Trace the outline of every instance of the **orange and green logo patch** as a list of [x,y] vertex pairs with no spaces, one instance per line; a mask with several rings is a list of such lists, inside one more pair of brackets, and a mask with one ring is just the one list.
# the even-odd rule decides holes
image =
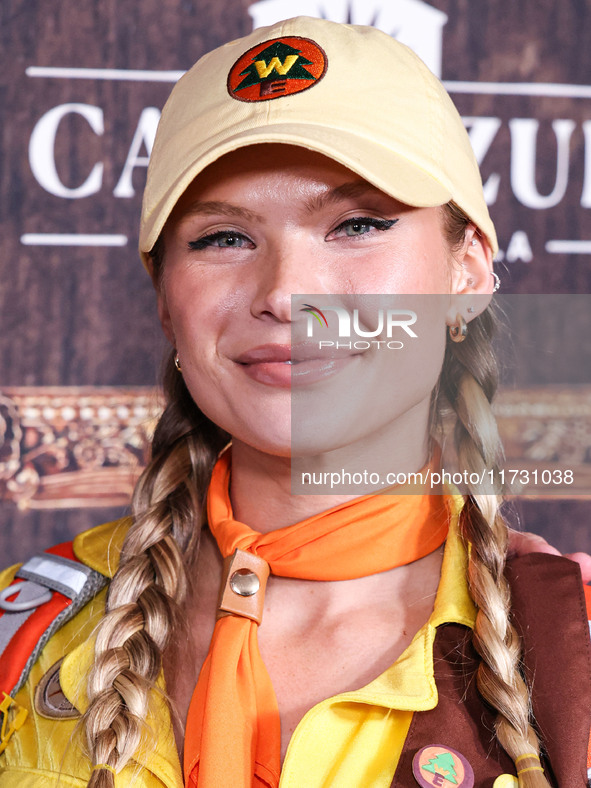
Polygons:
[[232,97],[245,102],[253,102],[269,100],[301,92],[313,86],[324,76],[327,66],[327,57],[322,48],[312,40],[294,36],[288,36],[263,42],[250,49],[239,58],[230,70],[227,83],[228,91]]
[[463,755],[448,747],[436,745],[429,745],[418,751],[413,758],[413,774],[418,784],[423,788],[430,788],[434,786],[441,788],[474,788],[474,774],[470,765]]

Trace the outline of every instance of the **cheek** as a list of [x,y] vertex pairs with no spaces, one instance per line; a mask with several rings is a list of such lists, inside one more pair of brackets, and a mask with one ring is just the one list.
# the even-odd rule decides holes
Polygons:
[[391,252],[383,254],[378,262],[370,256],[357,270],[355,276],[355,292],[403,294],[443,294],[451,292],[451,270],[448,250],[436,239],[432,242],[427,240],[420,243],[398,244]]
[[403,296],[392,300],[393,306],[414,315],[414,322],[404,325],[407,319],[406,315],[402,315],[403,325],[397,326],[392,330],[392,337],[403,345],[402,349],[379,353],[380,359],[381,390],[384,397],[390,396],[402,406],[411,406],[429,397],[439,378],[446,347],[446,325],[445,320],[449,302],[449,295],[436,295],[428,292],[408,297]]
[[192,344],[210,337],[213,333],[221,331],[235,307],[235,297],[230,289],[221,287],[221,277],[210,276],[204,277],[192,271],[185,271],[173,269],[164,282],[165,298],[172,328],[174,332],[177,345],[182,342]]
[[188,289],[181,296],[171,297],[170,312],[175,338],[175,346],[180,359],[184,381],[193,399],[204,414],[226,429],[227,412],[231,405],[229,378],[231,374],[231,363],[227,357],[232,344],[233,310],[210,293],[202,291],[198,293]]
[[228,400],[227,395],[229,387],[225,384],[226,374],[220,362],[218,351],[218,342],[216,333],[200,323],[199,329],[194,329],[192,325],[185,325],[177,337],[177,350],[181,362],[183,379],[192,399],[203,413],[215,423],[226,429],[228,428]]
[[415,254],[412,268],[408,271],[408,283],[414,287],[410,292],[429,294],[445,294],[450,292],[451,284],[451,272],[448,252],[438,244],[429,244],[417,250]]
[[185,380],[192,394],[196,398],[193,390],[201,380],[206,380],[208,386],[215,375],[215,361],[220,336],[223,332],[223,322],[216,307],[216,299],[204,298],[200,292],[188,287],[184,290],[177,288],[169,290],[167,298],[171,340],[179,356]]

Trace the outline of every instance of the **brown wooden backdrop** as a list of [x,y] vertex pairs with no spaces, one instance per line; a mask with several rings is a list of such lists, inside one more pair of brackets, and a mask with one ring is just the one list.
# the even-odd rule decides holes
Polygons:
[[[32,67],[181,71],[214,46],[250,31],[249,0],[55,0],[5,0],[0,5],[1,113],[0,205],[2,225],[0,264],[0,553],[5,564],[119,513],[143,458],[144,442],[159,404],[148,391],[154,384],[164,346],[157,324],[153,292],[136,254],[138,214],[145,169],[140,163],[132,173],[133,196],[114,196],[143,110],[162,107],[171,84],[155,80],[35,75]],[[573,254],[549,251],[549,241],[591,240],[591,4],[586,0],[522,0],[432,0],[428,3],[415,3],[443,11],[441,74],[459,108],[489,140],[481,165],[485,182],[499,185],[492,209],[506,261],[500,267],[504,293],[589,293],[591,289],[591,248]],[[99,134],[78,111],[64,115],[56,134],[53,156],[57,177],[66,190],[82,185],[97,163],[103,164],[100,189],[80,199],[55,196],[40,184],[31,167],[29,147],[36,125],[54,108],[70,104],[98,109],[104,130]],[[524,525],[545,534],[563,549],[591,549],[589,501],[551,498],[517,503]],[[23,243],[23,236],[42,233],[105,233],[127,237],[125,246],[52,246]],[[355,23],[361,15],[402,0],[351,2],[346,12]],[[511,95],[498,86],[459,92],[457,82],[523,84],[524,95]],[[537,194],[541,204],[556,187],[558,150],[562,144],[563,187],[555,205],[528,205]],[[335,2],[306,3],[320,15],[331,16]],[[563,85],[557,93],[548,87],[537,96],[531,85]],[[282,3],[285,17],[297,12],[299,3]],[[527,172],[527,154],[536,145],[533,172]],[[527,144],[530,120],[537,121],[537,136]],[[578,403],[589,403],[588,390],[581,390]],[[146,157],[145,145],[136,155]]]

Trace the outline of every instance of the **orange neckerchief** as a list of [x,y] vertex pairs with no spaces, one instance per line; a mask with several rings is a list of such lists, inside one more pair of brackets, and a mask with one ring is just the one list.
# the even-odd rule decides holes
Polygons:
[[[418,560],[438,548],[446,539],[449,515],[444,497],[440,495],[410,494],[367,495],[342,504],[290,526],[263,535],[234,519],[229,497],[230,453],[226,452],[218,461],[213,472],[207,499],[209,526],[224,557],[231,555],[236,548],[263,558],[269,565],[272,575],[324,581],[351,579],[385,571]],[[190,704],[185,734],[184,769],[187,788],[273,788],[278,785],[280,770],[280,721],[275,693],[259,651],[256,621],[238,615],[226,615],[217,621],[208,653]]]

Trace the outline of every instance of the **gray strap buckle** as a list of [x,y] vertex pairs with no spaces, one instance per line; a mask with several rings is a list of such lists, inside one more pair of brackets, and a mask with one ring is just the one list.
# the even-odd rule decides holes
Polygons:
[[[7,587],[0,592],[0,608],[8,612],[19,612],[26,611],[39,606],[49,601],[53,597],[53,592],[48,588],[29,580],[25,580],[21,583],[11,585]],[[12,596],[17,593],[16,599],[8,600],[8,597]]]
[[[7,612],[14,613],[30,610],[48,602],[56,591],[73,600],[80,594],[85,585],[92,570],[88,567],[82,564],[54,554],[45,553],[29,559],[16,573],[16,577],[24,579],[22,583],[15,583],[0,591],[0,608]],[[18,594],[14,600],[8,600],[13,594]]]

